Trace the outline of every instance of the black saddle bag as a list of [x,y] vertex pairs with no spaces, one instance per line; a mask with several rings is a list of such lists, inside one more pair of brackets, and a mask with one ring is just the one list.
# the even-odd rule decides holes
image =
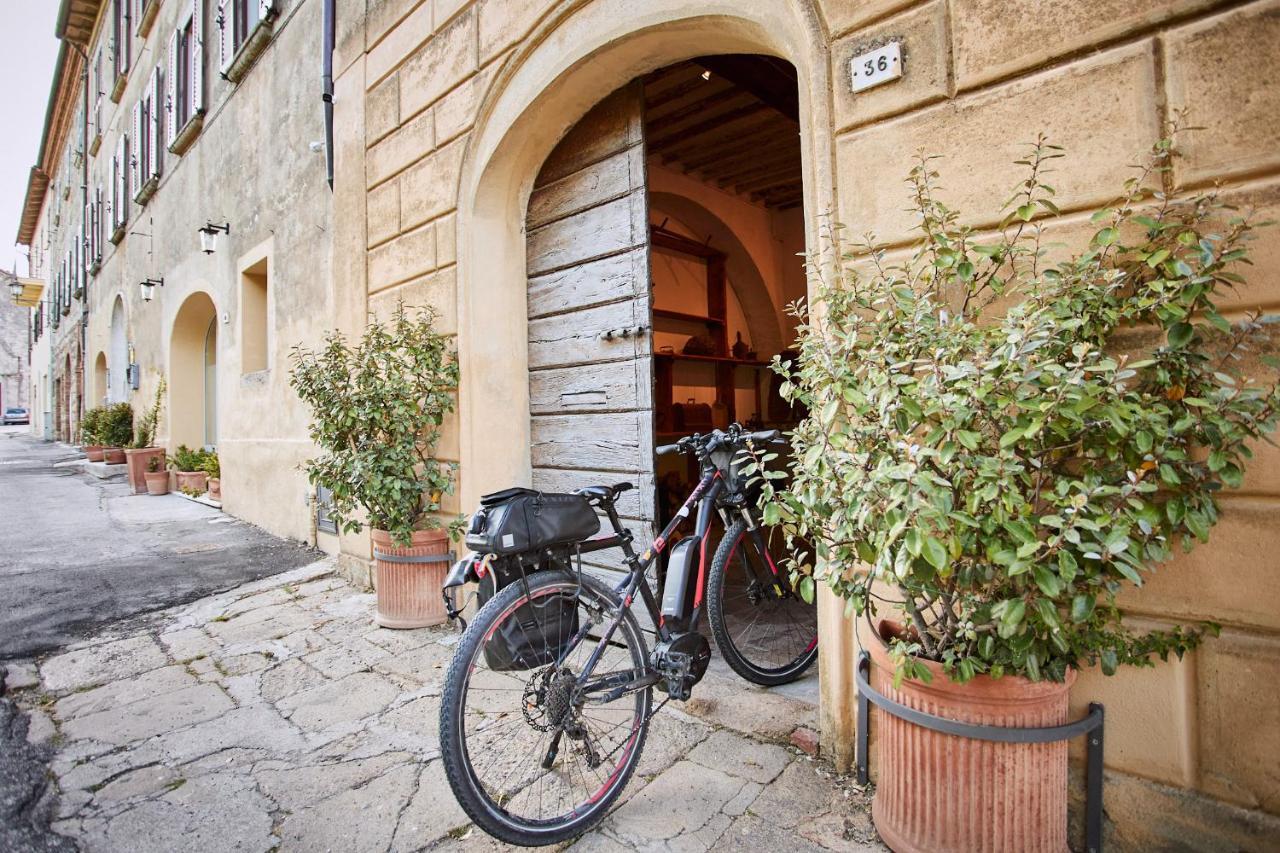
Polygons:
[[584,497],[574,494],[546,493],[524,488],[513,488],[481,497],[481,507],[473,517],[465,540],[467,547],[481,555],[492,554],[499,556],[536,552],[548,547],[571,544],[593,536],[600,528],[600,520]]

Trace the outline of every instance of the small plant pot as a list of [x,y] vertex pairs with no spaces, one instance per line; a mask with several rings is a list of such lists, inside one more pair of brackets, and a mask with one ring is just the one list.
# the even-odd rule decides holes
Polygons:
[[375,563],[376,623],[382,627],[398,629],[420,628],[443,624],[447,618],[442,595],[442,585],[449,569],[448,556],[449,538],[444,530],[415,531],[408,547],[395,546],[386,530],[372,529]]
[[104,456],[104,448],[100,445],[88,445],[84,448],[88,462],[103,462]]
[[149,491],[144,477],[149,471],[151,460],[159,458],[160,467],[164,467],[165,452],[164,448],[156,447],[137,449],[128,449],[124,451],[126,457],[128,481],[134,494],[142,494]]
[[169,494],[169,474],[168,470],[162,470],[160,471],[147,471],[144,475],[146,490],[147,494],[154,496]]
[[203,494],[207,489],[207,473],[203,471],[188,472],[176,471],[176,489],[185,493],[195,492],[197,494]]
[[[960,738],[921,727],[886,713],[876,713],[872,726],[877,746],[879,772],[873,804],[873,821],[884,842],[897,853],[951,850],[1011,850],[1041,853],[1063,853],[1067,850],[1068,742],[1034,743],[999,743]],[[962,685],[949,680],[940,664],[924,661],[933,676],[930,684],[905,679],[897,690],[893,685],[894,664],[885,643],[871,643],[871,686],[886,696],[909,707],[949,719],[990,726],[1021,727],[1052,727],[1068,722],[1068,692],[1077,675],[1071,669],[1065,682],[1034,682],[1019,676],[990,677],[981,675]],[[901,627],[884,619],[876,626],[882,640],[900,634]]]
[[117,447],[105,447],[103,450],[103,460],[108,464],[124,464],[126,461],[126,455],[124,449]]
[[208,494],[211,499],[217,501],[221,501],[220,478],[209,477],[207,481]]

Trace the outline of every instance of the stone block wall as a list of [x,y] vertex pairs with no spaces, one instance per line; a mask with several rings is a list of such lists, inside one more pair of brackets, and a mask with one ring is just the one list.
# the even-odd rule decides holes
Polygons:
[[[779,0],[779,20],[794,12],[815,22],[814,54],[829,73],[830,91],[812,93],[805,156],[831,162],[831,188],[809,187],[807,202],[834,199],[832,212],[856,233],[871,230],[889,247],[903,248],[912,238],[904,178],[919,147],[942,156],[944,197],[975,227],[993,227],[1020,167],[1012,165],[1041,131],[1069,150],[1054,179],[1064,216],[1051,227],[1069,244],[1089,238],[1089,215],[1111,199],[1174,112],[1185,109],[1197,130],[1182,146],[1184,156],[1165,189],[1182,193],[1226,181],[1228,197],[1272,217],[1280,205],[1280,8],[1278,0],[1221,3],[1214,0],[1084,0],[1069,4],[1047,0]],[[1262,848],[1280,838],[1280,708],[1273,683],[1280,678],[1280,600],[1275,558],[1280,517],[1280,453],[1261,447],[1243,490],[1223,496],[1223,519],[1208,545],[1162,569],[1125,603],[1134,618],[1153,624],[1213,618],[1224,625],[1223,635],[1186,659],[1109,678],[1087,671],[1075,691],[1077,707],[1100,700],[1108,707],[1109,811],[1113,841],[1124,847],[1217,847],[1217,836],[1241,847]],[[466,276],[457,266],[459,179],[467,167],[469,135],[506,64],[549,19],[580,14],[594,3],[547,0],[339,0],[338,90],[361,102],[343,115],[360,117],[354,124],[340,122],[335,254],[354,258],[346,275],[335,261],[336,287],[367,293],[369,310],[380,312],[398,298],[435,305],[452,332]],[[1256,244],[1251,286],[1231,302],[1231,316],[1280,308],[1280,232],[1269,228]],[[861,51],[901,38],[906,75],[895,83],[854,95],[849,88],[848,61]],[[457,441],[451,439],[446,455],[459,460]]]

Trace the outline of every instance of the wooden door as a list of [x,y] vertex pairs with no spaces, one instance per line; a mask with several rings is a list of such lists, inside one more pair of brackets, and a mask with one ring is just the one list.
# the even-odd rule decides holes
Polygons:
[[[621,498],[618,506],[641,549],[651,541],[654,514],[652,380],[648,215],[641,87],[638,82],[621,88],[594,108],[566,136],[548,158],[536,180],[527,215],[527,245],[531,443],[534,487],[563,492],[584,485],[630,481],[638,487]],[[599,565],[612,568],[618,563],[611,552],[600,555]]]

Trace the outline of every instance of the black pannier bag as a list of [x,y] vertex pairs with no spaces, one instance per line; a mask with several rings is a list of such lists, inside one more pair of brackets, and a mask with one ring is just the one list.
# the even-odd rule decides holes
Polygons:
[[[512,616],[503,621],[484,645],[484,655],[488,666],[495,671],[527,670],[554,664],[579,628],[577,595],[558,592],[548,594],[519,607]],[[492,560],[490,571],[480,582],[478,596],[481,605],[507,585],[519,582],[522,567],[518,556]],[[568,571],[567,556],[564,562],[544,563],[542,568],[562,568]]]
[[545,493],[525,488],[513,488],[481,497],[481,507],[473,517],[465,540],[467,547],[481,555],[492,554],[503,556],[537,551],[550,546],[570,544],[593,536],[600,528],[600,520],[584,497],[575,494]]
[[[466,539],[467,546],[480,555],[497,554],[489,565],[490,571],[481,580],[478,594],[480,605],[511,583],[517,583],[525,571],[555,569],[569,572],[571,550],[565,547],[594,535],[600,529],[600,521],[585,498],[571,494],[542,493],[532,489],[514,488],[482,497],[480,510],[474,515]],[[485,644],[484,653],[488,666],[495,671],[527,670],[554,663],[579,628],[576,596],[556,593],[523,605],[495,631]],[[551,557],[544,553],[548,547],[556,551]]]

